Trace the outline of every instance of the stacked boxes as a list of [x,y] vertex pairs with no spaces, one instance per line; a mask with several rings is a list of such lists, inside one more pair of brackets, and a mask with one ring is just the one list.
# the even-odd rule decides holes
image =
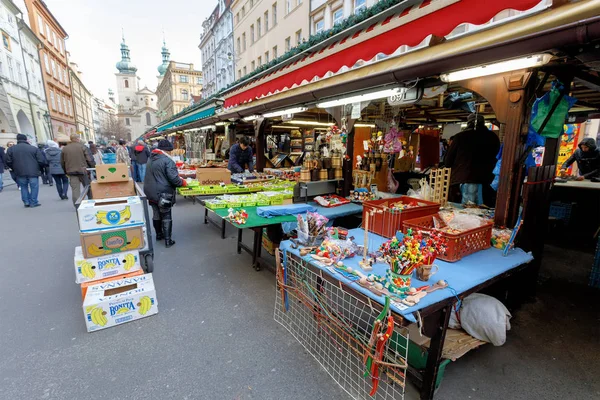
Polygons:
[[106,164],[96,166],[97,181],[92,182],[91,189],[94,200],[83,200],[77,211],[80,233],[80,246],[75,247],[74,262],[76,282],[81,285],[84,315],[88,332],[99,330],[152,315],[157,313],[157,303],[152,274],[144,274],[139,252],[145,248],[145,211],[141,200],[136,194],[135,187],[125,164]]

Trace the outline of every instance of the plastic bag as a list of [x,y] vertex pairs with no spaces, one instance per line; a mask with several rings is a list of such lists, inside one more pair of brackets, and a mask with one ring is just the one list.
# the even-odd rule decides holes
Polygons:
[[563,133],[565,120],[569,110],[575,103],[577,99],[567,95],[563,95],[550,117],[542,132],[539,131],[543,123],[551,112],[554,105],[561,95],[561,91],[564,90],[564,86],[559,81],[554,81],[552,85],[552,89],[540,98],[536,100],[533,107],[536,109],[535,118],[533,118],[531,124],[536,132],[543,136],[553,138],[559,138]]
[[446,212],[442,211],[439,213],[442,218],[447,228],[454,230],[460,231],[464,231],[474,229],[483,226],[488,222],[486,220],[480,217],[475,215],[451,212]]
[[423,199],[425,199],[424,198],[421,193],[422,192],[421,189],[420,189],[416,191],[413,189],[409,189],[407,193],[407,196],[414,198]]

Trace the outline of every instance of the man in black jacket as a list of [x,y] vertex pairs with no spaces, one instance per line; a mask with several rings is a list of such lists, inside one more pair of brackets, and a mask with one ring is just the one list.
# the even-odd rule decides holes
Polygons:
[[497,136],[485,127],[485,118],[480,115],[472,114],[468,117],[466,129],[454,136],[445,158],[445,167],[452,168],[449,195],[449,200],[458,203],[462,202],[461,185],[467,184],[468,189],[475,188],[482,191],[478,201],[490,207],[495,207],[495,192],[490,185],[494,178],[493,171],[496,163],[496,159],[500,146],[500,142]]
[[38,201],[39,185],[39,177],[41,174],[41,169],[46,166],[45,158],[40,149],[29,144],[26,135],[17,134],[17,145],[8,148],[6,164],[15,172],[19,186],[21,187],[21,196],[25,207],[37,207],[41,205]]
[[168,249],[176,243],[171,239],[172,231],[172,219],[171,208],[174,204],[176,199],[175,190],[176,187],[186,186],[186,181],[179,177],[175,163],[166,152],[174,150],[172,145],[168,140],[164,139],[158,143],[158,148],[152,151],[147,167],[148,169],[144,181],[144,190],[151,206],[153,210],[153,225],[156,231],[156,239],[159,240],[165,239],[165,245]]
[[561,167],[561,175],[565,175],[567,170],[576,160],[577,162],[579,175],[576,180],[590,179],[600,177],[600,149],[597,148],[596,141],[592,138],[585,138],[579,143],[578,148],[569,159],[568,158]]

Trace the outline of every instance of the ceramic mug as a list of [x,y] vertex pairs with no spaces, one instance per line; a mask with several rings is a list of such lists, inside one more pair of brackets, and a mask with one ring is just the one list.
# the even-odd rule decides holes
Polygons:
[[[417,271],[417,278],[422,281],[428,281],[431,277],[433,275],[439,271],[439,267],[436,265],[422,265],[417,268],[416,273]],[[435,271],[433,271],[434,266],[435,267]]]

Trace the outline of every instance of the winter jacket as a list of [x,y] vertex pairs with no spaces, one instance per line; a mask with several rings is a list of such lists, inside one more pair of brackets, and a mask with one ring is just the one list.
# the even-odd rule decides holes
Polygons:
[[46,166],[45,158],[41,150],[36,147],[31,145],[26,141],[19,140],[16,145],[9,148],[7,152],[7,158],[6,163],[15,173],[16,177],[39,177],[41,174],[41,169]]
[[232,173],[240,173],[244,172],[244,166],[248,163],[248,168],[251,173],[253,170],[253,155],[251,147],[249,145],[244,151],[239,144],[234,144],[230,149],[230,153],[229,157],[228,168]]
[[451,185],[467,183],[482,184],[490,184],[494,179],[493,171],[497,161],[496,156],[499,152],[500,144],[499,138],[492,132],[484,127],[478,127],[477,129],[469,128],[457,134],[454,138],[451,145],[446,154],[445,159],[445,166],[451,168]]
[[138,164],[146,164],[151,154],[147,146],[141,145],[137,145],[135,148],[135,160],[136,160]]
[[0,146],[0,174],[4,173],[5,168],[9,168],[8,167],[6,164],[6,154],[4,148],[5,147]]
[[89,151],[89,149],[79,142],[71,142],[62,148],[61,159],[61,166],[67,175],[82,175],[87,173],[86,168],[93,168],[95,165]]
[[121,145],[117,147],[116,153],[117,163],[120,163],[127,164],[127,166],[131,166],[131,159],[128,150],[129,149],[125,146],[121,146]]
[[[560,169],[566,169],[572,165],[576,160],[579,170],[579,174],[586,179],[590,179],[596,177],[600,177],[600,150],[597,146],[595,140],[592,138],[585,138],[579,143],[578,148],[569,159],[566,160]],[[586,145],[589,149],[586,153],[581,148],[582,145]]]
[[45,153],[49,166],[49,173],[52,175],[60,175],[65,174],[61,164],[61,156],[62,152],[60,148],[51,147],[51,148],[46,149]]
[[175,187],[185,186],[183,179],[179,177],[175,162],[170,158],[158,150],[154,150],[151,154],[148,162],[147,169],[144,181],[144,190],[149,201],[158,203],[160,193],[168,193],[173,195],[173,203],[175,203]]

